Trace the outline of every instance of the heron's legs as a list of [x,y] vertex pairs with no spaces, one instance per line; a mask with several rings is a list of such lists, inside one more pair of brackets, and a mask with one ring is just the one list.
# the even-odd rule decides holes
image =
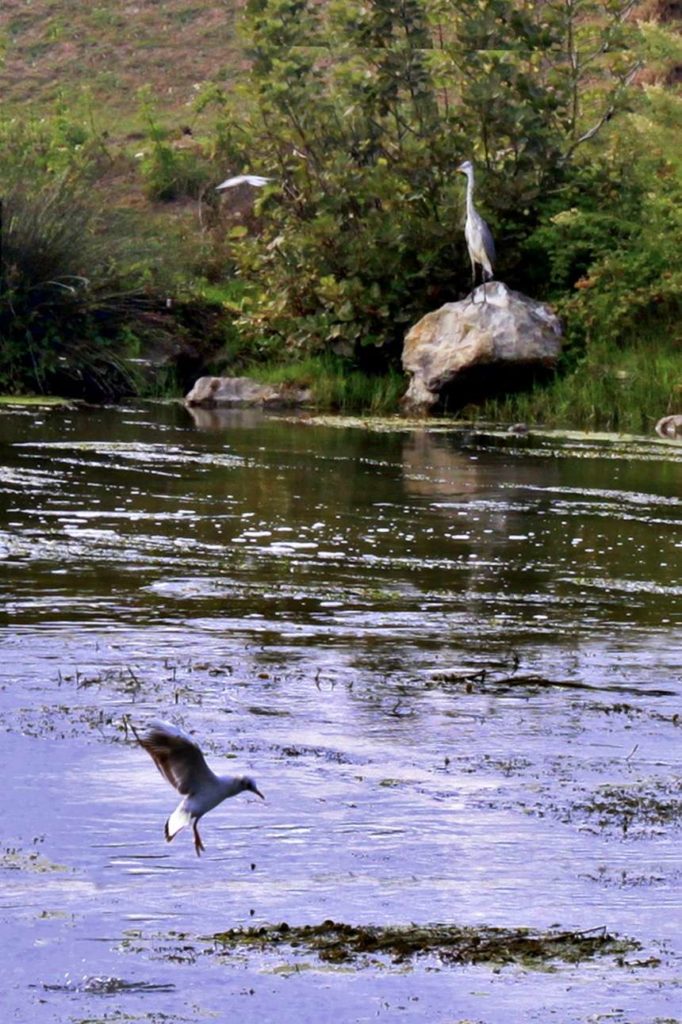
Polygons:
[[476,286],[476,264],[473,258],[470,257],[471,262],[472,274],[472,289],[468,298],[468,302],[472,303],[475,302],[474,294]]
[[491,280],[494,276],[492,271],[482,268],[483,299],[483,303],[487,303],[487,295],[486,286],[487,282]]
[[200,856],[202,851],[205,849],[204,845],[199,834],[196,821],[193,821],[192,825],[193,829],[195,849],[198,857]]
[[476,277],[476,263],[472,256],[470,257],[472,272],[472,284],[471,301],[475,302]]

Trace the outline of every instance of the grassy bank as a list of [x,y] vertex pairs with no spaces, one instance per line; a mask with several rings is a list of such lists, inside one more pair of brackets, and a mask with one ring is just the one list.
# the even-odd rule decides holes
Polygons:
[[664,339],[656,339],[648,344],[642,343],[623,348],[607,344],[593,344],[574,370],[558,375],[549,383],[529,391],[487,401],[479,410],[480,417],[509,423],[521,422],[556,427],[566,427],[634,433],[649,433],[661,416],[682,412],[682,354],[679,346]]
[[[507,424],[522,422],[528,425],[650,434],[658,419],[667,414],[682,412],[682,361],[678,345],[657,344],[653,346],[643,344],[624,349],[604,344],[593,346],[573,370],[557,374],[551,381],[527,391],[490,399],[481,405],[466,405],[452,418],[479,419]],[[310,358],[301,362],[280,364],[253,364],[240,371],[245,375],[272,384],[288,383],[310,388],[316,408],[322,411],[384,415],[396,414],[407,384],[406,377],[395,368],[384,375],[367,374],[331,357]]]

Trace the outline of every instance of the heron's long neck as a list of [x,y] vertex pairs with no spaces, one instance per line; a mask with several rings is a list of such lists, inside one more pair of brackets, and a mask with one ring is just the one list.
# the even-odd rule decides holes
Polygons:
[[219,776],[218,779],[220,786],[225,798],[236,795],[244,789],[242,778],[229,776]]
[[466,196],[467,212],[470,216],[474,210],[473,198],[474,190],[474,177],[473,170],[467,170],[467,191]]

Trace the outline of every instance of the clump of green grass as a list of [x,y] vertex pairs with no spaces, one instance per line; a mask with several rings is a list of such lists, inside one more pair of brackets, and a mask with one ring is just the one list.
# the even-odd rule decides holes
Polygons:
[[664,415],[682,412],[682,361],[679,341],[662,342],[659,334],[655,342],[643,337],[627,348],[607,343],[594,343],[575,368],[528,392],[513,394],[485,402],[480,409],[480,417],[503,422],[521,421],[549,426],[607,430],[636,433],[650,433],[658,419]]
[[261,381],[273,384],[288,384],[310,388],[314,404],[320,409],[347,413],[360,412],[373,415],[384,415],[396,411],[399,400],[405,389],[405,377],[392,368],[382,374],[371,374],[358,370],[339,358],[326,355],[309,357],[298,362],[289,362],[281,364],[258,364],[245,368],[245,374]]
[[146,304],[140,290],[126,281],[111,244],[98,230],[98,213],[82,198],[83,179],[70,173],[44,179],[43,184],[12,182],[4,198],[3,242],[0,263],[0,335],[4,341],[0,353],[0,385],[4,390],[45,393],[75,386],[78,392],[110,396],[131,391],[134,382],[123,358],[131,336],[124,329]]
[[[88,189],[88,167],[74,167],[60,173],[7,174],[3,203],[3,220],[0,264],[0,390],[10,394],[49,394],[110,400],[149,389],[150,384],[139,360],[159,352],[173,353],[184,338],[197,338],[183,372],[194,372],[194,362],[221,346],[228,326],[223,329],[222,311],[183,288],[180,273],[169,261],[162,269],[166,276],[150,264],[162,241],[145,253],[145,242],[126,236]],[[176,392],[180,387],[172,365],[162,381],[157,373],[151,383],[153,391]],[[175,235],[166,232],[167,247],[178,253],[181,244],[169,246]]]

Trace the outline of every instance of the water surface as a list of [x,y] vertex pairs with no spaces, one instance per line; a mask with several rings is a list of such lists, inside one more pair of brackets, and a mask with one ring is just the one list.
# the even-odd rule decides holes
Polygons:
[[[5,615],[0,632],[0,766],[3,772],[0,920],[6,970],[3,1021],[242,1019],[248,1021],[475,1021],[648,1022],[679,1017],[682,670],[682,445],[639,439],[517,437],[470,431],[366,430],[242,413],[192,415],[181,407],[135,406],[123,409],[0,415],[0,584]],[[396,925],[431,922],[586,929],[603,926],[641,942],[638,954],[533,972],[519,967],[446,967],[436,961],[331,968],[305,953],[225,954],[210,938],[218,931],[268,922],[317,923],[326,920]],[[163,716],[196,734],[215,768],[253,773],[268,801],[239,796],[204,819],[205,855],[197,860],[188,835],[165,845],[162,828],[175,796],[126,729],[127,716],[137,723]]]

